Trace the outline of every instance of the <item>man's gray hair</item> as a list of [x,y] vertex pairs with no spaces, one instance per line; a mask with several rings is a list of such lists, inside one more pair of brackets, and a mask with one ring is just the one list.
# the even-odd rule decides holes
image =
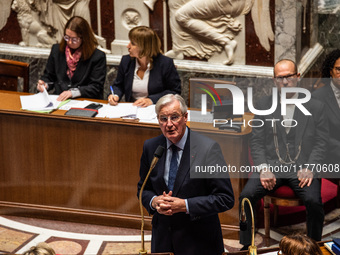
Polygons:
[[172,103],[176,100],[179,101],[180,105],[181,113],[184,114],[187,112],[187,106],[184,99],[179,95],[177,94],[167,94],[159,99],[156,104],[155,109],[157,116],[158,116],[161,109],[166,105]]

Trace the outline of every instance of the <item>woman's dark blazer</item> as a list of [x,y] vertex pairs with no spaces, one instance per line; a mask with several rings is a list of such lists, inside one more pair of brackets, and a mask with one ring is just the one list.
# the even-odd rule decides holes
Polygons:
[[[159,53],[157,56],[153,58],[153,67],[150,71],[148,87],[148,98],[150,98],[155,105],[159,98],[167,94],[181,94],[181,81],[175,67],[172,59],[165,56]],[[113,85],[114,85],[114,92],[121,99],[125,93],[125,102],[133,102],[132,93],[132,88],[135,68],[136,64],[136,60],[128,55],[124,55],[121,60],[118,70],[118,73]]]
[[65,52],[61,52],[59,49],[59,44],[53,44],[44,73],[41,79],[47,82],[54,82],[54,84],[49,84],[49,90],[54,89],[54,94],[59,94],[72,88],[79,88],[81,95],[81,97],[103,99],[103,89],[106,77],[106,57],[105,53],[98,49],[96,49],[90,58],[84,61],[83,58],[80,59],[77,66],[72,79],[69,78],[66,72],[67,70],[67,66]]

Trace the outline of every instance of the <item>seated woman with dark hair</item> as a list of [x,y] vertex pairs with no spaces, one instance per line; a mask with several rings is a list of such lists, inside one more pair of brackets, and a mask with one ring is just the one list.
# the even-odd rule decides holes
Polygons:
[[278,254],[287,255],[322,255],[322,253],[317,243],[313,240],[307,236],[306,236],[299,234],[291,234],[293,235],[288,235],[283,237],[280,242],[279,245],[280,249],[278,253]]
[[58,100],[62,101],[71,98],[81,97],[103,99],[103,89],[106,76],[106,54],[97,48],[98,43],[90,26],[86,20],[82,17],[74,16],[66,23],[64,31],[64,37],[60,43],[53,45],[44,73],[38,83],[37,87],[38,91],[42,92],[44,88],[50,90],[54,89],[54,94],[60,95]]
[[144,26],[139,26],[129,30],[129,38],[130,42],[127,46],[129,54],[122,57],[118,70],[118,73],[113,85],[113,94],[109,94],[108,101],[110,105],[117,105],[121,99],[125,94],[125,101],[132,102],[137,106],[145,107],[156,103],[159,98],[167,94],[181,94],[181,82],[173,61],[172,59],[165,56],[161,53],[161,43],[159,37],[151,28]]

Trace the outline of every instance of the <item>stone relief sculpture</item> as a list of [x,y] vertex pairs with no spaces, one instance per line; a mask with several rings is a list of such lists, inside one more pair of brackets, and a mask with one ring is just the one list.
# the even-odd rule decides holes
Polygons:
[[122,24],[129,30],[136,26],[140,25],[141,23],[141,15],[135,10],[129,9],[125,11],[122,16],[123,17]]
[[13,0],[11,8],[17,13],[17,17],[21,30],[22,40],[18,45],[24,46],[28,46],[31,44],[30,39],[30,34],[34,35],[38,42],[33,46],[42,47],[48,47],[57,41],[53,37],[53,33],[48,33],[47,29],[45,29],[49,27],[44,27],[38,20],[38,13],[33,11],[29,3],[25,0]]
[[269,0],[255,0],[254,4],[251,11],[251,16],[254,24],[254,28],[257,36],[258,37],[261,44],[267,51],[270,51],[270,41],[274,41],[274,37],[275,37],[271,24],[270,13],[270,4]]
[[[91,25],[89,5],[90,0],[13,0],[12,9],[17,12],[17,17],[21,30],[23,41],[19,43],[22,46],[28,46],[49,47],[56,42],[61,40],[64,35],[64,27],[66,23],[71,17],[76,15],[85,18]],[[106,49],[106,41],[103,37],[96,36],[99,42],[101,49],[106,52],[111,52]],[[11,1],[9,1],[9,7]]]
[[55,37],[59,41],[64,35],[64,27],[66,23],[71,17],[76,15],[84,18],[91,24],[90,16],[89,3],[90,0],[29,0],[31,8],[35,9],[40,12],[39,20],[43,23],[53,27],[56,31]]
[[[241,31],[242,27],[240,23],[235,18],[241,15],[245,15],[251,10],[254,23],[256,23],[255,30],[262,44],[266,50],[270,50],[269,41],[274,39],[274,34],[271,27],[269,12],[269,0],[169,0],[168,3],[170,14],[170,24],[173,43],[172,50],[168,51],[165,55],[173,58],[182,59],[186,56],[195,56],[201,59],[205,58],[209,59],[215,52],[225,51],[226,55],[226,59],[223,64],[231,65],[234,60],[234,54],[237,43],[235,36]],[[144,2],[152,11],[154,5],[157,0],[145,0]]]
[[8,18],[10,14],[11,8],[10,8],[12,0],[2,0],[0,3],[0,30],[6,25],[7,21]]

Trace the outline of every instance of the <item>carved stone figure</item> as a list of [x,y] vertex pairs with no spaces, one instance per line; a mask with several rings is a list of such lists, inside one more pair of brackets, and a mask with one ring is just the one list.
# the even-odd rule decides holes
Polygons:
[[[224,64],[232,64],[234,60],[234,52],[237,45],[235,37],[241,30],[242,26],[235,18],[241,15],[246,15],[252,8],[252,17],[255,24],[255,31],[265,49],[270,51],[269,40],[274,40],[274,34],[271,27],[269,12],[269,0],[169,0],[168,3],[170,14],[170,23],[173,47],[165,55],[173,58],[182,59],[186,56],[195,56],[201,59],[205,58],[209,59],[215,52],[225,51],[226,57]],[[152,11],[154,5],[157,0],[145,0],[144,2]]]
[[37,9],[40,13],[39,19],[43,23],[53,27],[56,31],[56,37],[58,41],[64,36],[64,27],[67,21],[73,16],[80,16],[87,20],[90,25],[91,23],[90,17],[89,2],[91,0],[30,0],[31,6]]
[[17,12],[17,17],[21,30],[22,38],[22,42],[19,43],[19,45],[24,46],[30,46],[30,34],[36,36],[38,42],[33,46],[42,47],[48,47],[56,42],[55,38],[48,34],[48,31],[43,27],[39,21],[38,14],[32,10],[30,4],[25,0],[13,0],[12,9]]
[[0,1],[0,30],[6,25],[8,17],[9,17],[11,10],[11,8],[10,8],[12,0],[4,0]]

